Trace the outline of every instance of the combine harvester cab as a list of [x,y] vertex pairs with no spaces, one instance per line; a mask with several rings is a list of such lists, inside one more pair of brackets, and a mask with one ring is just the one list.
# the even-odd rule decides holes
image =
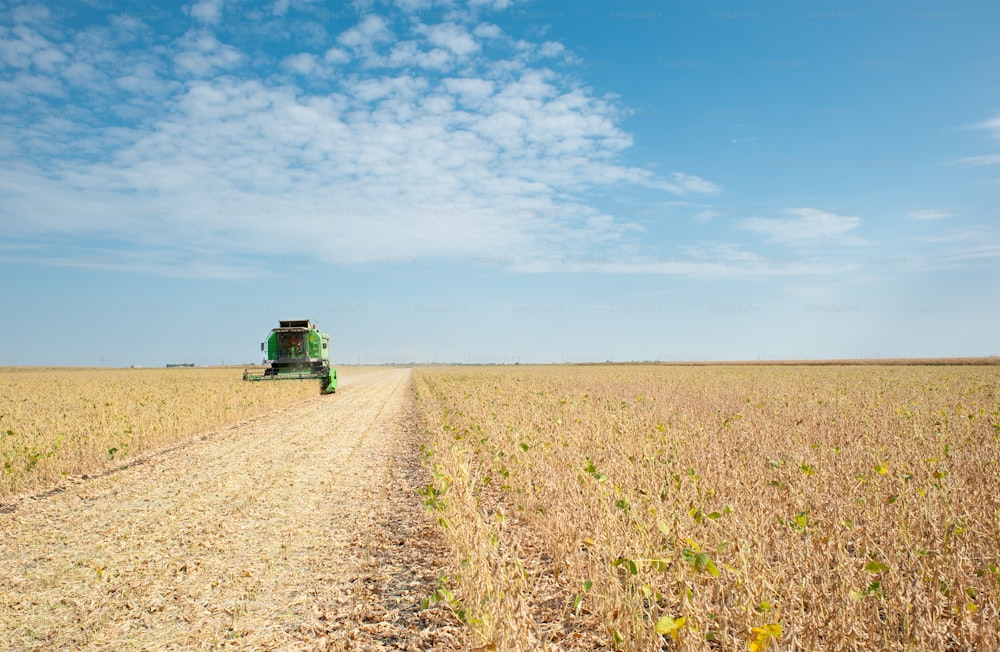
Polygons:
[[337,371],[330,366],[329,351],[329,336],[321,332],[315,324],[308,320],[279,321],[279,327],[272,330],[265,342],[261,344],[261,350],[267,352],[267,366],[262,375],[252,375],[245,369],[243,379],[249,381],[319,379],[322,394],[335,393],[337,385]]

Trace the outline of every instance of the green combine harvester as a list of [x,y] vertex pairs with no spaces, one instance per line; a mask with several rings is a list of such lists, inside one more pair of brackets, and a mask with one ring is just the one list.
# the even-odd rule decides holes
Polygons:
[[329,336],[318,330],[317,325],[308,320],[279,321],[279,327],[272,330],[265,342],[261,344],[261,350],[267,353],[267,366],[261,375],[252,375],[246,369],[242,378],[246,381],[286,380],[319,379],[322,394],[335,393],[337,385],[337,371],[330,366],[329,349]]

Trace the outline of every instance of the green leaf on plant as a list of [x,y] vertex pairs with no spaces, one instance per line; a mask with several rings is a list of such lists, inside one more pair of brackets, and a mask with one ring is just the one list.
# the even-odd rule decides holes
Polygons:
[[611,563],[613,567],[624,566],[631,575],[638,575],[638,568],[636,564],[633,560],[624,557],[620,557]]
[[665,614],[658,619],[654,627],[657,634],[668,636],[672,639],[676,640],[685,625],[686,618],[682,616],[676,619]]
[[865,570],[871,573],[877,573],[889,570],[888,566],[876,560],[868,562],[865,566]]

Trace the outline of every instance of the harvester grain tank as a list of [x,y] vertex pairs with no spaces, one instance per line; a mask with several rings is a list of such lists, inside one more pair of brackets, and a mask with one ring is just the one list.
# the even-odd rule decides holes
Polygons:
[[267,355],[266,367],[261,375],[252,375],[245,369],[243,379],[251,381],[319,379],[322,394],[335,393],[337,385],[337,371],[330,366],[329,349],[329,335],[320,331],[315,323],[308,320],[287,320],[279,322],[279,327],[272,330],[265,341],[261,345],[261,351],[265,351]]

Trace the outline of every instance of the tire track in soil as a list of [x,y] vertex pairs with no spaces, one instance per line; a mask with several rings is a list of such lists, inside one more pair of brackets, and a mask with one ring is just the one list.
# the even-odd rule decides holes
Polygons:
[[66,486],[0,515],[0,649],[177,650],[244,649],[336,650],[461,649],[462,630],[443,608],[419,610],[419,601],[433,591],[447,553],[415,491],[427,482],[419,463],[419,430],[409,369],[345,370],[338,394],[313,398],[267,416],[216,431],[191,444],[113,473]]

